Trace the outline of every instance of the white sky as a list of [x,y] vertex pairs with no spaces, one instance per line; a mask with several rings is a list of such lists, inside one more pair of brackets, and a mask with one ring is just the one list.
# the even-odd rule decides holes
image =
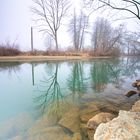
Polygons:
[[[30,8],[32,4],[32,0],[0,0],[0,43],[3,43],[9,41],[10,43],[14,43],[15,42],[19,44],[21,50],[30,50],[30,27],[33,26],[34,26],[34,24],[32,20],[33,15],[30,9]],[[44,39],[41,33],[38,32],[37,29],[34,29],[34,48],[37,49],[45,49],[44,44]],[[70,44],[69,35],[64,32],[66,32],[65,28],[61,28],[61,32],[59,34],[59,42],[63,43],[59,45],[65,46],[69,46]],[[129,29],[135,29],[134,22],[131,21],[133,20],[129,20],[125,22],[127,23]],[[79,0],[72,0],[72,3],[75,3],[75,6],[81,5],[79,3]]]

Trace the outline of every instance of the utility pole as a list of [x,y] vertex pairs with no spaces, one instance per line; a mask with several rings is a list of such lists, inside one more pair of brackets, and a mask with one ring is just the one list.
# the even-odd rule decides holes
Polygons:
[[31,27],[31,52],[33,52],[33,27]]

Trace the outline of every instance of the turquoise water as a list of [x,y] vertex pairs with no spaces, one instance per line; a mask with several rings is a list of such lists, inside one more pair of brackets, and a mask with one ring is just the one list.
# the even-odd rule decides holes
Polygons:
[[[134,89],[131,85],[131,83],[140,78],[140,59],[131,57],[132,58],[106,59],[98,59],[87,61],[88,60],[62,61],[53,61],[25,63],[13,62],[0,62],[0,126],[0,130],[4,128],[0,135],[0,139],[5,140],[13,139],[17,137],[23,137],[20,139],[29,139],[29,130],[34,128],[34,124],[44,115],[49,116],[56,120],[53,126],[57,126],[59,122],[65,113],[70,110],[74,106],[82,110],[86,104],[93,102],[98,102],[99,106],[104,104],[108,104],[118,108],[119,109],[129,109],[131,106],[139,97],[137,94],[129,98],[123,95],[128,91]],[[25,118],[25,122],[29,121],[28,125],[22,126],[21,123]],[[34,139],[38,139],[37,136],[30,136]],[[50,140],[53,138],[48,138]],[[100,110],[104,110],[103,108]],[[19,124],[18,126],[17,121]]]

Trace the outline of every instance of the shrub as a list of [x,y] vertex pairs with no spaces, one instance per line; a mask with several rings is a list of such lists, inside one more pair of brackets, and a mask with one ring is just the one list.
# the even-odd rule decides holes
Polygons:
[[5,44],[0,44],[0,56],[16,56],[21,54],[21,52],[18,47],[19,46],[15,45],[14,46],[9,44],[9,43]]

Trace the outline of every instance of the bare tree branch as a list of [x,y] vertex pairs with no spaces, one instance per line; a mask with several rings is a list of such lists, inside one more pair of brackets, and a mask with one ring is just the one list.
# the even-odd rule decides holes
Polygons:
[[128,8],[128,6],[126,7],[120,7],[113,5],[110,1],[100,0],[98,1],[101,2],[106,5],[112,8],[117,10],[126,11],[132,14],[140,20],[140,13],[139,9],[140,3],[135,0],[121,0],[129,4],[134,4],[132,5],[136,8],[137,12],[132,11],[134,10]]
[[[63,18],[66,14],[69,8],[69,0],[33,0],[33,1],[35,5],[36,6],[32,7],[32,12],[39,16],[39,18],[37,18],[37,20],[42,27],[43,29],[39,30],[41,31],[45,33],[45,32],[53,37],[53,38],[55,42],[56,48],[57,51],[58,49],[58,39],[57,35],[58,33],[58,29],[59,29]],[[46,24],[46,26],[42,26],[42,25]]]

